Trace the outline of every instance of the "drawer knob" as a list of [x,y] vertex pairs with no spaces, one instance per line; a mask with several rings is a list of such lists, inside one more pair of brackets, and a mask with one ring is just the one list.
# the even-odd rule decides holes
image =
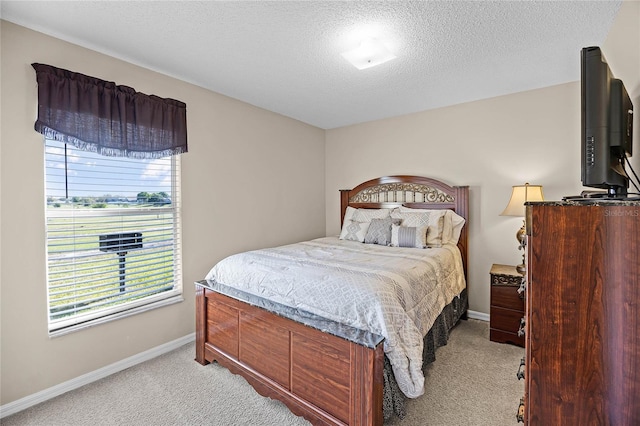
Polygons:
[[525,369],[524,371],[525,362],[525,358],[524,356],[521,360],[518,370],[516,375],[519,380],[524,379],[525,375]]
[[520,399],[520,401],[516,417],[518,423],[524,423],[525,404],[524,397]]
[[527,284],[526,286],[526,277],[523,277],[521,281],[521,283],[517,291],[521,299],[524,299],[525,297]]
[[517,333],[518,337],[523,337],[525,334],[525,319],[523,316],[520,321],[520,327]]

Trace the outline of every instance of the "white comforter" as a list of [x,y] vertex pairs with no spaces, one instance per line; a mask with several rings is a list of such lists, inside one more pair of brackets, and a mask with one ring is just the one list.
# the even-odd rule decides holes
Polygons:
[[412,398],[424,394],[424,376],[422,370],[423,339],[441,311],[465,286],[461,255],[456,246],[448,245],[441,248],[420,249],[388,247],[342,240],[333,236],[279,247],[241,253],[226,258],[213,267],[206,278],[291,307],[298,308],[353,327],[385,336],[384,350],[391,363],[395,377],[402,392]]

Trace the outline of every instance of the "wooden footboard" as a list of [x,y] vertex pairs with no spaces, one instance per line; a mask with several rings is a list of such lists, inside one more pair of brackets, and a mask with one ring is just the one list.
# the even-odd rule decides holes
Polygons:
[[319,330],[219,293],[196,283],[196,361],[204,365],[216,361],[234,373],[242,376],[262,395],[282,401],[294,414],[302,416],[315,425],[383,425],[382,397],[383,391],[383,346],[381,341],[371,348]]

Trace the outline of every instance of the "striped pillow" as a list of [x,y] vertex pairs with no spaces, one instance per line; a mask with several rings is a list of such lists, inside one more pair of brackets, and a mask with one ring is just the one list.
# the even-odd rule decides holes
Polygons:
[[403,247],[424,248],[426,245],[427,226],[417,227],[413,227],[401,226],[393,224],[391,231],[391,245],[397,247]]
[[428,228],[426,235],[426,242],[425,246],[436,247],[441,247],[443,242],[444,217],[447,210],[426,210],[422,212],[413,211],[409,212],[403,212],[396,208],[391,214],[391,218],[398,218],[402,220],[402,225],[412,227],[423,227]]

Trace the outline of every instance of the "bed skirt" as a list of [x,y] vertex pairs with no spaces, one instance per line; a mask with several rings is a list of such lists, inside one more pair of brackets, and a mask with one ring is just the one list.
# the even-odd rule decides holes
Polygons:
[[[437,348],[446,345],[448,340],[450,331],[458,322],[465,313],[468,305],[467,293],[466,289],[448,305],[443,310],[434,323],[431,329],[424,338],[423,357],[423,372],[428,364],[436,360],[435,353]],[[402,393],[398,386],[392,371],[391,364],[385,355],[384,360],[383,416],[385,421],[389,420],[395,415],[402,419],[406,414],[406,403],[408,398]]]

